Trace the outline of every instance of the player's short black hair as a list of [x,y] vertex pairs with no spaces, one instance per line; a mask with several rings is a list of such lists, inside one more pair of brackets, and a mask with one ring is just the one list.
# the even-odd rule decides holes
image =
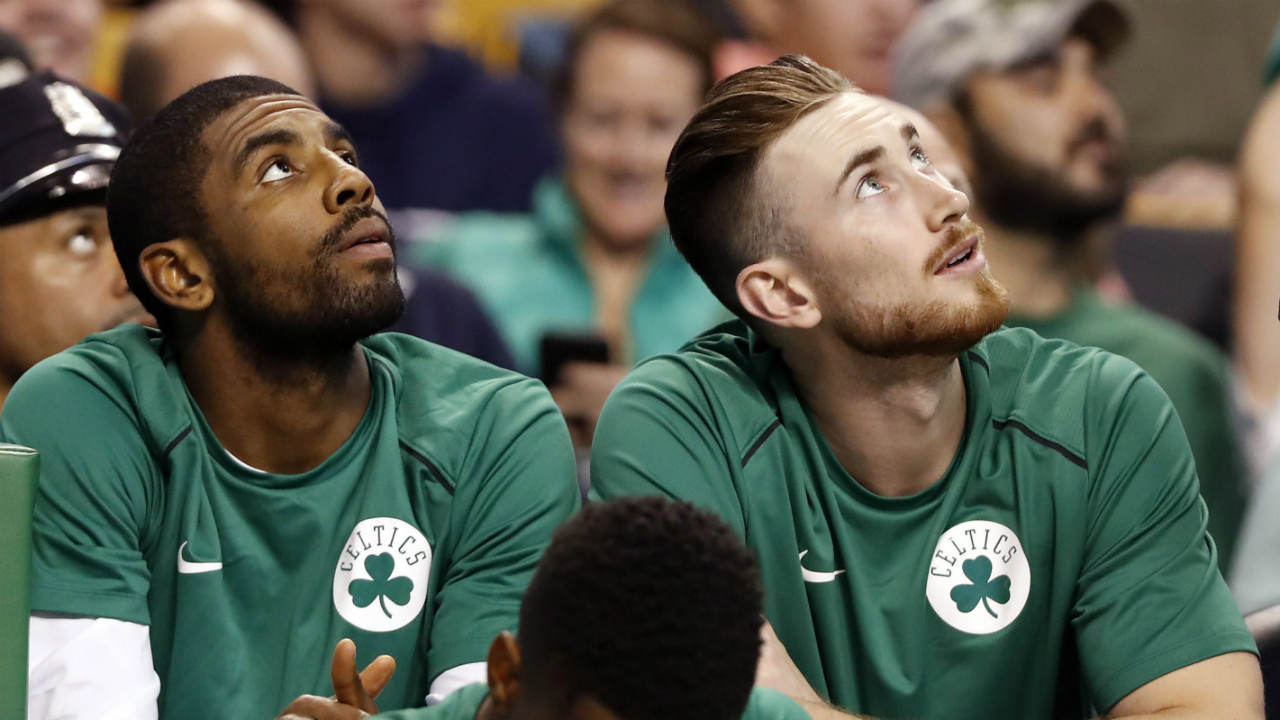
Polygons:
[[154,296],[141,273],[138,260],[142,251],[150,245],[180,237],[189,237],[200,240],[207,234],[205,214],[199,200],[199,189],[212,155],[202,142],[202,133],[218,116],[246,99],[267,95],[300,93],[277,81],[255,76],[232,76],[203,83],[188,91],[164,107],[136,130],[124,148],[112,171],[107,196],[108,222],[115,250],[131,290],[165,329],[171,314],[168,307]]
[[523,669],[522,693],[557,681],[568,695],[588,695],[625,720],[660,718],[672,720],[739,720],[748,702],[760,649],[763,593],[757,559],[724,521],[688,503],[647,496],[590,504],[557,531],[524,597],[520,615],[519,640]]

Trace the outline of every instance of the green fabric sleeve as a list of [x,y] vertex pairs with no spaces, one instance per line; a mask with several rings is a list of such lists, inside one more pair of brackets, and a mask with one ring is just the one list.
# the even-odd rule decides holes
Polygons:
[[1110,355],[1092,371],[1090,396],[1086,402],[1086,450],[1091,479],[1084,565],[1078,579],[1072,621],[1086,682],[1096,708],[1109,709],[1135,689],[1178,668],[1227,652],[1257,651],[1218,569],[1215,547],[1206,532],[1207,512],[1199,493],[1194,462],[1180,420],[1160,386],[1130,361]]
[[516,630],[521,597],[554,530],[578,509],[580,502],[573,451],[565,423],[543,385],[529,379],[497,391],[475,414],[477,421],[464,459],[451,519],[452,548],[436,603],[427,652],[429,681],[452,667],[485,660],[490,643],[501,630]]
[[743,510],[735,491],[736,448],[726,447],[726,438],[730,436],[691,373],[676,361],[660,357],[638,366],[615,390],[603,408],[592,443],[591,468],[592,497],[601,499],[637,495],[660,495],[693,503],[719,515],[741,535],[745,533]]
[[1233,558],[1247,499],[1246,491],[1247,471],[1242,449],[1235,428],[1231,394],[1225,358],[1214,354],[1203,362],[1185,362],[1181,373],[1171,373],[1172,380],[1166,382],[1152,369],[1148,370],[1169,396],[1185,430],[1195,462],[1200,491],[1209,509],[1208,529],[1218,551],[1220,570],[1227,571]]
[[742,716],[742,720],[809,720],[811,716],[800,706],[784,694],[774,690],[756,687],[752,691],[748,705]]
[[157,472],[132,416],[78,371],[53,362],[45,362],[25,374],[7,398],[0,421],[0,439],[29,446],[41,452],[42,462],[33,515],[32,610],[118,619],[143,624],[150,623],[147,599],[150,577],[142,546]]

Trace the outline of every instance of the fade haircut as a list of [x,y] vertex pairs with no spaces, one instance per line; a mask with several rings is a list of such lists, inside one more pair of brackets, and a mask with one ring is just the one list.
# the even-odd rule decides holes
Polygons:
[[688,503],[656,497],[637,497],[589,504],[556,532],[525,594],[520,612],[519,639],[525,677],[521,692],[547,692],[564,703],[579,695],[589,696],[625,720],[739,720],[748,702],[759,654],[763,591],[755,556],[721,519]]
[[145,247],[185,236],[200,242],[207,241],[207,220],[199,199],[200,187],[213,155],[202,141],[203,131],[220,115],[250,97],[300,93],[279,82],[255,76],[234,76],[213,80],[194,87],[164,107],[134,132],[115,164],[108,187],[107,200],[108,222],[114,248],[131,291],[166,331],[172,320],[172,310],[155,296],[141,273],[139,258]]
[[730,76],[711,89],[703,107],[694,115],[674,145],[666,169],[665,209],[674,243],[718,300],[739,317],[750,320],[737,298],[736,279],[742,268],[773,255],[794,254],[798,245],[786,223],[784,206],[761,181],[760,162],[773,142],[800,119],[844,92],[862,92],[845,77],[801,55],[789,54],[767,65],[750,68]]

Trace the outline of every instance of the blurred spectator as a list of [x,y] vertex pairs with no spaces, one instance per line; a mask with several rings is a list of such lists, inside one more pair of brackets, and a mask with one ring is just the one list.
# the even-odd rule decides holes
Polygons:
[[434,0],[274,0],[273,4],[292,20],[317,76],[322,108],[350,131],[361,150],[361,165],[379,187],[387,189],[381,198],[388,208],[420,207],[454,211],[476,210],[527,211],[532,184],[557,163],[558,153],[544,98],[532,84],[518,79],[489,77],[483,67],[462,53],[431,44]]
[[894,88],[896,96],[932,117],[962,158],[974,187],[973,217],[988,231],[988,253],[994,273],[1009,290],[1013,311],[1006,323],[1127,356],[1148,371],[1169,395],[1182,420],[1196,458],[1202,493],[1210,509],[1209,528],[1219,547],[1221,567],[1230,561],[1244,504],[1247,473],[1234,428],[1225,360],[1207,341],[1138,307],[1105,305],[1088,279],[1080,256],[1089,254],[1089,233],[1119,217],[1127,185],[1124,120],[1113,97],[1097,79],[1103,64],[1128,33],[1128,21],[1116,4],[1103,0],[1073,0],[1058,3],[1034,0],[1012,6],[992,0],[938,0],[925,6],[899,45]]
[[1278,27],[1265,73],[1269,89],[1252,122],[1240,156],[1241,198],[1235,325],[1242,396],[1254,420],[1253,455],[1260,465],[1259,486],[1245,522],[1232,578],[1233,588],[1242,611],[1251,612],[1280,602],[1280,575],[1274,558],[1280,545],[1280,523],[1276,519],[1280,504],[1280,330],[1276,325],[1277,300],[1280,296],[1280,103],[1280,27]]
[[703,0],[703,4],[720,23],[723,31],[731,36],[716,52],[716,77],[724,77],[746,67],[769,62],[776,56],[791,52],[802,53],[844,74],[865,91],[875,94],[888,94],[892,77],[892,48],[920,4],[920,0]]
[[[675,139],[711,84],[710,55],[715,33],[686,3],[661,0],[613,0],[584,19],[574,32],[559,93],[566,160],[565,175],[541,181],[534,194],[534,213],[528,216],[470,215],[443,231],[443,238],[423,250],[427,261],[450,272],[474,290],[496,320],[522,371],[542,374],[575,433],[579,448],[589,444],[595,418],[608,394],[634,360],[675,349],[726,313],[675,249],[666,230],[663,208],[665,162]],[[562,332],[598,333],[597,349],[567,341],[557,345],[549,336]],[[543,340],[560,359],[569,361],[560,372],[544,365],[538,351]]]
[[0,29],[14,34],[30,51],[36,69],[49,69],[64,77],[80,83],[87,83],[91,72],[95,36],[103,13],[103,0],[0,0]]
[[[136,118],[146,118],[187,90],[207,80],[238,74],[253,74],[277,80],[311,96],[316,86],[305,56],[293,31],[260,5],[242,0],[171,0],[141,11],[130,32],[120,86],[123,99]],[[436,271],[401,269],[401,281],[406,297],[406,311],[392,329],[421,337],[510,369],[515,366],[508,350],[474,296],[468,290]]]
[[258,4],[239,0],[169,0],[144,9],[135,19],[128,37],[120,82],[121,99],[137,121],[144,120],[187,90],[208,80],[239,74],[257,75],[277,80],[309,96],[314,96],[314,82],[301,46],[291,30],[274,15]]
[[89,90],[45,72],[29,74],[17,46],[0,33],[0,44],[7,47],[0,61],[0,148],[0,282],[0,406],[17,378],[37,362],[78,342],[85,336],[130,320],[146,319],[140,303],[131,295],[111,246],[105,208],[106,185],[113,162],[118,155],[127,123],[123,108]]

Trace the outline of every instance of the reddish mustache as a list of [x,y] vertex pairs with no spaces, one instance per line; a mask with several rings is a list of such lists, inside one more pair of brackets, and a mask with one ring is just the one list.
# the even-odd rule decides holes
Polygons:
[[985,237],[981,227],[967,219],[948,228],[945,240],[930,253],[924,265],[925,274],[934,274],[953,250],[971,236],[976,236],[980,247]]

